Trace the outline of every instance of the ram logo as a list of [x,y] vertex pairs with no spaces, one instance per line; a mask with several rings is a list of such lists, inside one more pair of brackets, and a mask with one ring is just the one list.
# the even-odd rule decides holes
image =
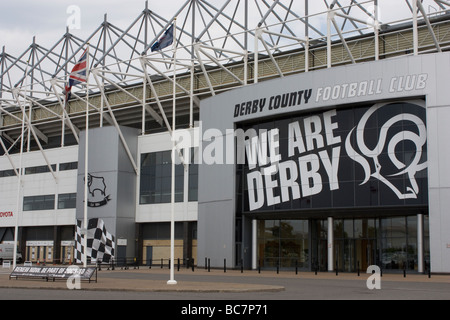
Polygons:
[[88,207],[101,207],[107,204],[111,200],[110,195],[106,195],[106,189],[107,189],[104,177],[98,177],[88,174],[88,181],[87,185],[89,194],[90,194],[90,198],[88,201]]
[[[420,192],[420,186],[415,177],[422,175],[427,168],[426,150],[427,142],[427,135],[425,115],[425,108],[423,102],[418,101],[414,103],[403,103],[402,112],[386,119],[382,112],[394,108],[394,103],[379,103],[370,108],[363,116],[356,127],[351,131],[346,140],[346,148],[348,155],[364,169],[365,177],[361,185],[366,183],[372,178],[379,180],[392,190],[399,199],[417,199]],[[368,125],[371,119],[378,119],[378,128]],[[375,142],[370,145],[365,141],[369,138],[375,138]]]

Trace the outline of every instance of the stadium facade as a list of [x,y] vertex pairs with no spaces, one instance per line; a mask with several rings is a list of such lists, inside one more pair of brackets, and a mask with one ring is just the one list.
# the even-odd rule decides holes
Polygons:
[[[0,242],[13,243],[16,237],[26,260],[53,263],[81,262],[84,236],[88,239],[87,255],[93,259],[138,262],[145,264],[167,262],[170,257],[171,211],[175,219],[175,258],[202,266],[208,258],[212,267],[283,268],[353,271],[377,264],[384,270],[450,272],[450,216],[447,211],[450,183],[446,162],[450,154],[448,119],[450,115],[450,53],[445,52],[450,42],[450,22],[445,3],[439,2],[439,13],[426,14],[420,1],[414,4],[420,14],[401,22],[379,24],[376,11],[372,15],[366,3],[353,2],[346,8],[334,1],[323,13],[329,27],[322,35],[320,23],[312,24],[314,16],[296,13],[287,1],[276,1],[265,10],[255,31],[248,27],[250,4],[228,3],[217,9],[188,0],[172,19],[160,21],[161,33],[153,34],[156,41],[177,16],[179,36],[177,68],[174,74],[172,50],[148,53],[153,43],[147,33],[130,34],[135,26],[146,26],[159,17],[147,8],[111,46],[97,47],[103,56],[91,52],[89,91],[80,85],[66,106],[62,89],[73,64],[84,46],[89,46],[104,33],[95,33],[71,55],[67,54],[48,81],[37,81],[37,73],[46,76],[44,62],[51,54],[24,69],[20,59],[12,60],[3,50],[0,180]],[[180,21],[192,21],[209,7],[210,20],[199,33],[194,24],[188,33]],[[218,39],[205,38],[217,22],[228,36]],[[129,36],[126,46],[133,51],[131,61],[119,57],[119,46]],[[16,87],[7,85],[18,70],[26,70]],[[247,18],[232,20],[232,13],[243,10]],[[302,37],[294,32],[293,22],[302,24]],[[244,32],[229,33],[236,25]],[[368,26],[361,15],[374,20]],[[172,167],[175,191],[172,199]],[[141,45],[144,51],[133,58]],[[102,24],[105,32],[112,24]],[[89,217],[84,228],[84,213]],[[278,22],[270,26],[270,17]],[[118,61],[107,65],[111,57]]]

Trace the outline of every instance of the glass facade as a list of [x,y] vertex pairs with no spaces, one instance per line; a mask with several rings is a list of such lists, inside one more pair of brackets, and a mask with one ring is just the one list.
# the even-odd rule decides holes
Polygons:
[[[401,271],[405,269],[409,271],[417,271],[418,264],[417,239],[417,215],[380,218],[355,218],[333,219],[333,230],[334,240],[333,244],[334,258],[333,264],[334,268],[344,272],[356,272],[359,268],[362,272],[372,265],[377,265],[386,271]],[[292,268],[297,265],[299,269],[327,271],[328,261],[328,221],[324,219],[311,219],[307,220],[258,220],[258,255],[259,265],[263,268]],[[424,216],[424,231],[423,238],[425,265],[429,264],[429,239],[428,216]]]
[[258,241],[259,263],[262,268],[290,268],[296,266],[301,269],[307,269],[309,266],[309,243],[308,220],[261,220],[258,225]]
[[[163,151],[161,152],[142,154],[141,157],[140,195],[140,204],[148,204],[171,203],[171,188],[172,166],[172,160],[171,151]],[[197,201],[198,197],[198,165],[191,161],[189,168],[189,172],[188,201]],[[175,202],[183,202],[184,198],[184,166],[178,161],[176,161],[175,170]],[[193,151],[190,156],[193,157]]]

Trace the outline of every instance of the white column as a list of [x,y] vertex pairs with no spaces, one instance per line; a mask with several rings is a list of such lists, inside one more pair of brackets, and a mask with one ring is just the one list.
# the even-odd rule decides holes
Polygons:
[[334,250],[334,236],[333,229],[334,225],[332,217],[328,217],[328,232],[327,241],[328,261],[328,271],[333,271],[334,269],[334,254],[333,256]]
[[331,68],[332,67],[332,63],[331,46],[331,20],[334,16],[334,13],[330,10],[328,11],[327,20],[327,68]]
[[257,224],[258,220],[254,219],[253,221],[252,219],[252,268],[253,270],[257,269],[258,266],[257,261]]
[[418,272],[423,274],[424,270],[424,264],[423,249],[424,251],[423,242],[423,214],[418,214],[417,217],[417,247],[418,267]]
[[413,10],[413,51],[415,56],[418,55],[418,25],[417,4],[417,0],[413,0],[413,6],[412,4]]

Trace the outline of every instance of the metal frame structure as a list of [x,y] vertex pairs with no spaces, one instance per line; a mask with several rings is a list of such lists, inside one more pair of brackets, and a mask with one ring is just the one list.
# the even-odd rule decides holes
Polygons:
[[[0,153],[8,157],[22,147],[28,150],[39,148],[45,159],[45,151],[53,137],[59,137],[58,146],[66,146],[66,136],[73,136],[73,143],[78,143],[80,130],[86,129],[85,115],[89,105],[90,126],[113,125],[120,131],[120,125],[128,125],[140,128],[143,136],[154,129],[174,130],[169,121],[172,116],[172,98],[177,98],[177,115],[188,117],[188,126],[193,127],[201,99],[223,91],[276,77],[344,64],[388,58],[401,55],[446,51],[450,45],[450,2],[442,0],[396,0],[399,14],[404,20],[382,21],[380,17],[386,2],[381,0],[326,0],[322,1],[264,0],[231,0],[221,1],[187,0],[168,19],[151,10],[151,4],[147,1],[143,10],[127,29],[122,30],[111,23],[106,15],[98,28],[85,41],[67,31],[49,50],[38,44],[35,37],[26,51],[17,57],[7,53],[4,46],[0,56]],[[72,99],[66,107],[63,93],[69,72],[87,45],[90,49],[90,77],[88,89],[82,85],[73,89]],[[177,18],[177,56],[170,50],[152,53],[149,48]],[[137,174],[138,168],[132,157],[128,155]],[[12,167],[19,176],[16,165],[10,160]],[[46,161],[55,179],[50,163]],[[176,79],[174,83],[174,64]]]

